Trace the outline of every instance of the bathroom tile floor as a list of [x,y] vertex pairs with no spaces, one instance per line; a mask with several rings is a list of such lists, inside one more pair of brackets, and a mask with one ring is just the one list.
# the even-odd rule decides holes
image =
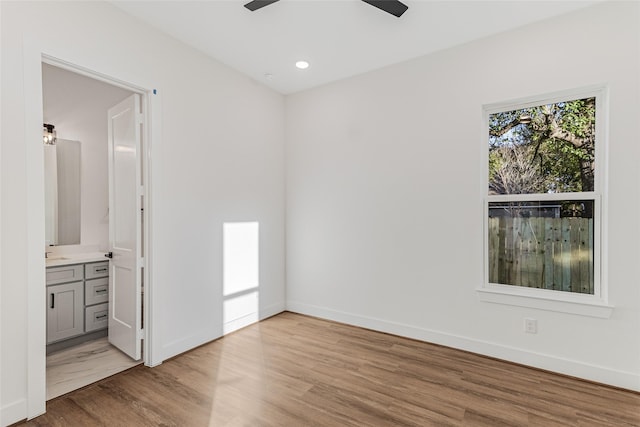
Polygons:
[[143,362],[133,360],[108,343],[107,337],[105,337],[54,353],[47,357],[46,367],[47,385],[46,399],[49,400],[90,384],[130,368]]

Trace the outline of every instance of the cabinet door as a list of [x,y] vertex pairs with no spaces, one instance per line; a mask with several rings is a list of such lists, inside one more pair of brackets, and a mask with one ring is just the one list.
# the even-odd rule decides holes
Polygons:
[[49,343],[79,335],[84,332],[84,287],[83,282],[73,282],[64,284],[51,286],[47,286],[47,343]]

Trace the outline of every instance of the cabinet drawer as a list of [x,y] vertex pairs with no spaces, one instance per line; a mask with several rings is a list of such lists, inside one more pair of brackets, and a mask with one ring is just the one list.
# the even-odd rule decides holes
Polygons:
[[85,298],[85,305],[91,305],[108,302],[108,277],[103,278],[88,280],[85,283],[85,290],[84,294]]
[[106,303],[88,307],[85,308],[85,332],[88,332],[105,328],[108,326],[108,303]]
[[50,267],[46,269],[46,285],[56,284],[83,280],[84,276],[83,264],[77,264],[75,265],[68,265],[56,267]]
[[109,262],[107,261],[85,264],[85,278],[88,279],[103,277],[107,277],[109,274]]

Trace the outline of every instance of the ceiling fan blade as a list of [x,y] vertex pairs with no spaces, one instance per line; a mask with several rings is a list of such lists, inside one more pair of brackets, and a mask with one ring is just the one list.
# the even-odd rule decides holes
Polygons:
[[362,0],[362,1],[380,9],[397,17],[399,17],[409,8],[399,0]]
[[280,0],[253,0],[243,6],[245,7],[251,11],[254,11],[266,6],[267,6]]

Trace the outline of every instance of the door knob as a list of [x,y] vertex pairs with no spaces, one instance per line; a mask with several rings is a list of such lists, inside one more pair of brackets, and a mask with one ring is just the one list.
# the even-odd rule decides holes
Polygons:
[[104,256],[108,258],[113,258],[113,252],[109,252],[104,255]]

